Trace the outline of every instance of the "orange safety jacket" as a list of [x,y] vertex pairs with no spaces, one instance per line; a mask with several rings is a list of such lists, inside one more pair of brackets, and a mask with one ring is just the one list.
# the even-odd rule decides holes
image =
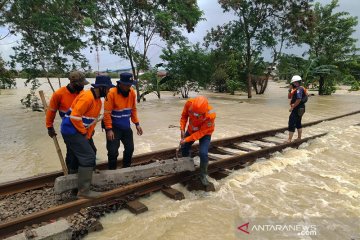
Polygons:
[[104,120],[105,129],[112,129],[114,126],[121,129],[130,129],[130,119],[135,125],[139,124],[137,113],[136,102],[136,93],[134,89],[130,87],[130,91],[128,97],[124,97],[123,95],[119,93],[117,88],[111,88],[107,95],[107,99],[104,103],[104,117],[103,122]]
[[78,132],[84,135],[89,139],[91,138],[99,116],[101,110],[102,104],[101,100],[95,98],[91,90],[85,90],[87,91],[82,91],[74,101],[71,106],[70,110],[66,113],[61,125],[61,133],[64,135],[72,135],[78,133]]
[[[297,88],[293,89],[288,93],[288,99],[292,99],[293,95],[296,93],[297,89]],[[304,89],[304,94],[307,95],[308,95],[308,92],[306,88],[302,86],[298,86]]]
[[50,100],[49,106],[48,106],[46,114],[46,127],[48,128],[53,127],[54,120],[56,115],[56,112],[59,111],[59,114],[62,119],[65,115],[71,106],[71,105],[74,100],[78,95],[78,93],[77,92],[73,93],[70,92],[68,88],[64,86],[54,92]]
[[191,135],[185,138],[185,142],[192,142],[200,139],[206,135],[211,135],[215,129],[215,122],[216,114],[213,109],[209,104],[208,111],[204,114],[200,114],[200,115],[196,113],[191,111],[190,109],[193,103],[194,99],[189,99],[186,103],[182,112],[180,123],[180,129],[185,131],[186,125],[188,122],[187,130],[189,133]]

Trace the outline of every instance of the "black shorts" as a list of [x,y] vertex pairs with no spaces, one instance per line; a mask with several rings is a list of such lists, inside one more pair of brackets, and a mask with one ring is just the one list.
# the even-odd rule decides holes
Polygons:
[[301,123],[302,117],[305,112],[305,108],[297,108],[293,110],[292,111],[289,117],[288,128],[289,132],[295,132],[295,128],[300,129],[302,128],[302,124]]

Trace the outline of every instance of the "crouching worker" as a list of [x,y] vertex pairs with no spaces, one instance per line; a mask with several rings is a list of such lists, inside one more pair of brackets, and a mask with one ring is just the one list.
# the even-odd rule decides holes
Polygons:
[[[215,121],[216,115],[212,108],[208,103],[207,98],[203,96],[199,96],[193,99],[189,99],[186,103],[182,112],[180,123],[181,137],[180,145],[181,143],[182,156],[186,157],[190,155],[190,150],[193,143],[199,139],[200,170],[200,180],[202,184],[206,186],[210,184],[207,179],[208,155],[208,151],[211,139],[211,136],[215,128]],[[187,123],[188,123],[187,130],[185,131]]]
[[66,114],[61,125],[61,132],[68,149],[75,155],[78,160],[78,198],[96,198],[100,196],[99,192],[90,191],[90,187],[92,179],[93,170],[95,166],[95,152],[88,140],[92,137],[93,132],[102,107],[101,97],[105,98],[110,88],[113,87],[110,77],[106,76],[97,76],[96,79],[95,84],[91,84],[93,88],[90,89],[79,94],[72,104],[70,109]]

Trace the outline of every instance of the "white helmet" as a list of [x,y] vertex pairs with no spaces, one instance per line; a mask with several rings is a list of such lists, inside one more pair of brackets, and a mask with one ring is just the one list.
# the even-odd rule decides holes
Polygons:
[[297,82],[302,80],[302,78],[298,75],[294,75],[292,78],[290,83],[292,83]]

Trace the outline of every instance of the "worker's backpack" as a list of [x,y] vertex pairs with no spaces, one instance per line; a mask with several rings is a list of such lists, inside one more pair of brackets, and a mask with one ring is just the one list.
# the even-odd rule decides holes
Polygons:
[[304,90],[304,94],[301,100],[301,103],[306,103],[308,100],[308,94],[307,89],[303,87]]

